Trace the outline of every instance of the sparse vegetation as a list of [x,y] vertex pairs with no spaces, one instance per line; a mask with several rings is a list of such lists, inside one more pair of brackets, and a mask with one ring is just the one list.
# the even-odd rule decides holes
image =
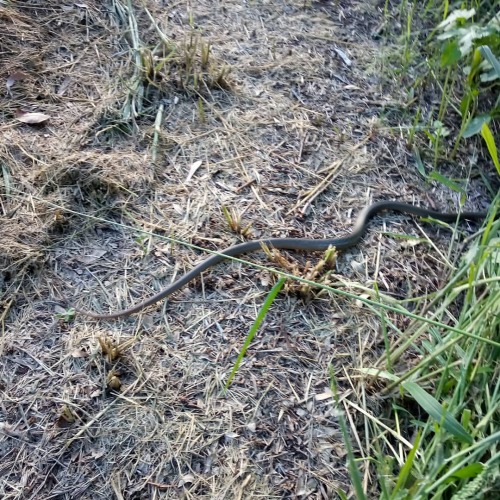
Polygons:
[[[0,107],[0,498],[5,499],[78,498],[338,498],[429,499],[496,498],[499,492],[500,392],[500,275],[498,130],[500,35],[495,1],[471,0],[457,4],[432,0],[391,2],[290,0],[169,2],[114,0],[62,4],[53,0],[0,3],[0,73],[5,92]],[[411,223],[393,215],[377,220],[358,249],[318,256],[263,252],[219,266],[163,304],[134,318],[115,322],[98,322],[77,316],[72,306],[104,311],[119,309],[157,292],[203,258],[244,238],[271,236],[322,237],[348,233],[358,210],[373,198],[416,202],[446,210],[490,208],[484,226]]]
[[[497,195],[483,232],[475,237],[458,268],[452,271],[447,284],[434,295],[430,304],[423,301],[421,318],[416,318],[403,330],[398,330],[387,317],[382,322],[389,334],[396,333],[397,342],[386,342],[386,353],[375,366],[367,369],[364,373],[386,381],[385,394],[399,388],[401,397],[394,397],[388,418],[403,436],[414,436],[413,447],[397,454],[392,437],[373,419],[370,434],[375,437],[366,453],[374,456],[382,498],[494,498],[500,491],[499,413],[500,403],[498,354],[500,345],[500,295],[498,259],[500,250],[498,211],[500,200]],[[500,14],[497,9],[486,9],[488,2],[473,2],[464,10],[448,11],[447,2],[426,2],[424,13],[419,22],[430,22],[441,14],[444,19],[425,42],[430,53],[425,63],[426,76],[419,76],[419,87],[412,87],[411,95],[418,91],[426,98],[429,90],[420,83],[433,80],[441,92],[441,101],[437,115],[426,110],[431,126],[421,128],[429,142],[419,144],[427,156],[433,151],[433,164],[436,169],[443,156],[453,160],[464,141],[480,133],[484,140],[490,160],[500,174],[496,142],[490,127],[499,128],[495,121],[500,115]],[[412,30],[417,2],[407,3],[404,65],[418,64],[423,55],[410,49],[413,41]],[[460,194],[463,203],[467,192],[435,169],[427,179],[437,180]],[[418,358],[411,368],[404,362],[405,369],[395,377],[394,368],[409,351]],[[424,322],[424,316],[447,322],[440,327]],[[421,154],[417,151],[418,169],[423,173]],[[417,121],[424,114],[419,106],[414,116]],[[416,128],[414,123],[409,136],[412,145]],[[447,329],[450,325],[458,330],[452,333]],[[448,127],[459,131],[450,135]],[[412,398],[417,406],[407,405]]]

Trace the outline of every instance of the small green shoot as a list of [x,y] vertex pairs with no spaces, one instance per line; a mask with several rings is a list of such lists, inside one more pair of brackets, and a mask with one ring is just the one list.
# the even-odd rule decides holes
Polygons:
[[417,433],[413,446],[409,453],[405,462],[398,476],[397,481],[391,494],[390,498],[395,500],[401,497],[398,495],[400,491],[407,487],[407,484],[411,474],[414,464],[417,452],[418,452],[422,434],[421,429]]
[[135,238],[136,243],[138,243],[141,248],[144,257],[146,256],[150,253],[152,241],[150,236],[143,234],[141,234]]
[[68,322],[72,321],[75,317],[76,315],[76,311],[73,307],[70,308],[63,312],[57,313],[56,316],[59,319],[63,320],[64,322]]
[[234,377],[235,376],[243,358],[255,335],[266,316],[269,309],[273,303],[277,295],[283,286],[287,278],[280,278],[270,291],[261,309],[260,310],[256,319],[252,325],[247,335],[243,346],[227,381],[225,385],[226,390],[228,389]]

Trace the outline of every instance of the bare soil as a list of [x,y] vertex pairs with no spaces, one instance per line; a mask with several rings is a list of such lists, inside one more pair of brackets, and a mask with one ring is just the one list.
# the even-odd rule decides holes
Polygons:
[[[398,52],[398,22],[381,14],[384,2],[291,0],[146,2],[149,11],[178,53],[150,78],[135,118],[127,119],[125,103],[138,102],[133,90],[137,59],[125,1],[60,2],[28,0],[0,5],[0,77],[2,82],[0,156],[0,306],[0,495],[2,499],[96,498],[335,498],[339,489],[353,497],[338,416],[330,391],[330,366],[334,372],[367,492],[376,497],[376,471],[367,454],[371,416],[383,418],[384,402],[378,388],[358,374],[384,351],[379,319],[363,304],[334,294],[299,296],[290,291],[279,294],[227,392],[223,389],[247,334],[275,279],[272,271],[232,262],[218,266],[168,300],[135,317],[107,322],[66,314],[72,305],[103,312],[125,308],[157,292],[201,260],[205,254],[178,241],[215,251],[248,238],[269,236],[326,237],[348,233],[359,210],[373,200],[394,199],[454,212],[459,195],[421,178],[406,144],[406,128],[412,124],[410,99],[386,60]],[[329,279],[340,290],[357,294],[377,283],[381,293],[400,299],[432,292],[443,283],[457,253],[448,230],[390,214],[375,221],[362,244],[340,256]],[[468,153],[442,169],[465,185],[469,209],[484,209],[490,198],[478,174],[481,156]],[[146,56],[161,40],[141,2],[135,2],[131,13]],[[243,236],[231,228],[223,214],[224,206],[250,230]],[[24,111],[47,114],[50,118],[36,125],[18,121]],[[313,266],[322,255],[289,254],[299,267]],[[193,45],[199,80],[194,79],[183,61]],[[202,44],[210,44],[209,68],[199,61]],[[270,266],[263,253],[247,257],[252,262]],[[428,110],[440,103],[429,88]],[[400,233],[420,238],[408,241],[385,233]],[[390,318],[404,328],[404,320],[394,315]]]

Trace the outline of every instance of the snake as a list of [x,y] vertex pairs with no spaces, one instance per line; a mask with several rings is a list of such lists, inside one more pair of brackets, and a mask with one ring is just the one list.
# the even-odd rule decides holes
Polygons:
[[325,251],[333,246],[338,250],[343,250],[351,248],[359,243],[367,229],[368,223],[373,217],[381,212],[390,211],[403,214],[408,214],[424,218],[434,219],[440,221],[450,223],[463,220],[480,221],[486,219],[487,213],[466,211],[462,212],[446,213],[401,202],[393,201],[379,201],[364,207],[359,214],[351,232],[341,237],[320,239],[276,237],[252,240],[231,246],[215,254],[211,255],[171,284],[149,298],[126,309],[106,314],[101,314],[78,308],[73,308],[75,312],[95,319],[107,320],[130,316],[170,296],[207,270],[223,261],[228,257],[236,257],[260,250],[265,246],[279,250],[314,251]]

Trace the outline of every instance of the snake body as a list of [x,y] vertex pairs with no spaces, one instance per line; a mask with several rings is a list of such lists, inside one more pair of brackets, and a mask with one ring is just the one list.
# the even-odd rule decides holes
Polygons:
[[127,309],[107,314],[100,314],[75,308],[75,312],[97,319],[114,319],[131,315],[140,311],[166,298],[197,277],[207,269],[216,265],[228,257],[235,257],[260,250],[264,244],[270,248],[292,250],[315,251],[325,251],[331,246],[339,250],[343,250],[355,246],[361,239],[366,231],[369,220],[382,211],[390,211],[435,219],[445,222],[454,222],[458,220],[482,220],[486,218],[486,212],[474,212],[444,213],[404,203],[392,201],[381,201],[367,206],[360,212],[351,233],[343,237],[320,239],[296,238],[269,238],[245,242],[227,248],[218,253],[210,256],[169,286],[147,299]]

